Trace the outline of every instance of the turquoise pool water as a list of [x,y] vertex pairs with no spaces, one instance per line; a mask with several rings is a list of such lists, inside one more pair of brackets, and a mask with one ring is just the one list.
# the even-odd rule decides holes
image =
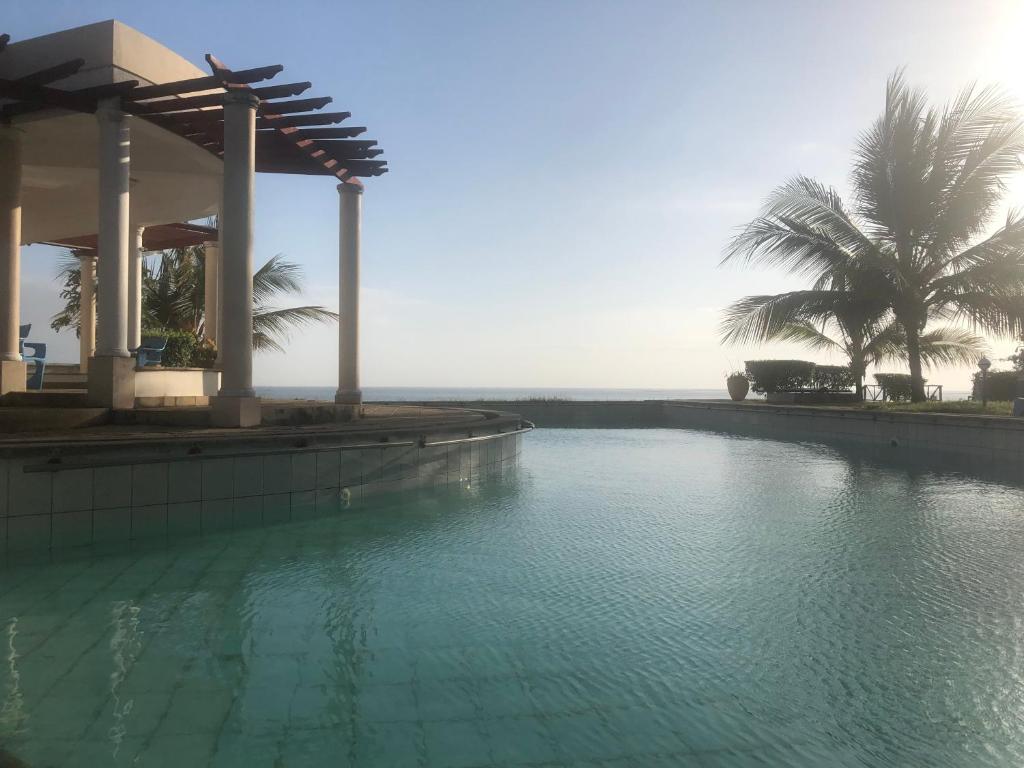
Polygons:
[[875,464],[861,456],[813,446],[672,430],[582,431],[540,430],[528,436],[515,477],[320,520],[181,541],[155,549],[8,566],[0,571],[0,746],[32,766],[775,766],[1017,766],[1024,763],[1024,569],[1024,490],[1013,485]]

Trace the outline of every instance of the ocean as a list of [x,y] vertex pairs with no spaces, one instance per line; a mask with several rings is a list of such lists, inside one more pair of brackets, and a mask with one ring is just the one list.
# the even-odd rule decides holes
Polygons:
[[[467,387],[363,387],[364,402],[421,401],[561,399],[586,401],[601,400],[663,400],[724,399],[729,397],[726,389],[659,389],[591,388]],[[257,394],[268,399],[293,399],[333,401],[336,388],[328,386],[257,386]],[[965,400],[970,393],[965,391],[945,391],[945,400]],[[757,396],[752,393],[747,397],[754,400]]]
[[[478,387],[363,387],[364,401],[435,401],[458,400],[512,400],[554,398],[577,400],[649,400],[672,399],[719,399],[728,397],[726,389],[612,389],[590,388],[530,388],[516,387],[500,388]],[[259,386],[255,388],[260,396],[275,399],[333,400],[336,388],[327,386]]]

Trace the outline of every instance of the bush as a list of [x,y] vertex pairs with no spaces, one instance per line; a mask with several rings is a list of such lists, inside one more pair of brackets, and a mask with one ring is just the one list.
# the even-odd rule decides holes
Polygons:
[[215,344],[208,339],[204,338],[198,343],[192,358],[191,367],[204,368],[212,368],[216,361],[218,351]]
[[163,352],[161,366],[168,368],[183,368],[192,367],[198,345],[198,340],[194,334],[186,331],[158,329],[147,329],[142,331],[142,336],[162,336],[167,338],[167,346]]
[[805,389],[811,385],[815,366],[814,362],[795,360],[757,360],[755,361],[746,361],[746,371],[752,382],[753,391],[759,393],[770,393],[782,391]]
[[1016,397],[1018,377],[1023,376],[1024,372],[1016,371],[989,371],[985,383],[986,397],[983,398],[982,389],[982,380],[981,371],[974,373],[973,380],[972,396],[974,400],[1009,401]]
[[821,365],[816,365],[813,372],[812,381],[813,388],[831,391],[848,391],[854,387],[856,382],[853,372],[849,366]]
[[896,402],[909,401],[911,398],[911,378],[909,374],[895,373],[875,373],[874,377],[876,381],[884,390],[885,399],[891,401]]

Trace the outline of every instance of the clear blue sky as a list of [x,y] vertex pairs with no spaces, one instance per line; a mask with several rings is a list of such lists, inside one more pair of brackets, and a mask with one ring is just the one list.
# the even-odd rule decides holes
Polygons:
[[[855,137],[881,109],[885,77],[899,66],[940,101],[972,79],[995,80],[1024,96],[1021,4],[1005,2],[404,2],[43,2],[6,6],[3,23],[15,40],[115,17],[198,63],[211,51],[235,68],[283,63],[287,80],[313,80],[313,95],[328,94],[384,147],[393,172],[367,183],[364,225],[363,379],[365,385],[720,387],[723,373],[751,355],[751,350],[719,348],[715,331],[721,307],[743,294],[784,289],[794,284],[780,275],[717,268],[722,246],[775,185],[800,172],[844,188]],[[282,252],[306,267],[309,301],[337,306],[337,195],[328,179],[261,175],[257,187],[256,263]],[[293,337],[294,356],[260,355],[256,363],[257,384],[335,384],[335,330],[323,328]],[[57,307],[52,254],[36,246],[26,251],[23,267],[27,305],[50,314]],[[73,334],[49,339],[60,357],[77,359]],[[956,389],[966,385],[966,371],[946,371],[931,378]],[[1013,346],[994,343],[997,355]],[[1024,203],[1019,184],[1012,201]]]

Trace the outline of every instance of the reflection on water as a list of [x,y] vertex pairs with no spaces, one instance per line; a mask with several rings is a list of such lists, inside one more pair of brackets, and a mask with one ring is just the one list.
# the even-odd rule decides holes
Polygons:
[[518,475],[464,489],[448,489],[326,519],[184,541],[158,550],[9,567],[0,573],[0,619],[5,629],[0,745],[35,765],[589,765],[609,759],[637,765],[934,766],[1019,765],[1024,759],[1020,657],[1024,490],[1010,483],[882,465],[868,457],[814,446],[682,431],[538,431],[528,437]]

